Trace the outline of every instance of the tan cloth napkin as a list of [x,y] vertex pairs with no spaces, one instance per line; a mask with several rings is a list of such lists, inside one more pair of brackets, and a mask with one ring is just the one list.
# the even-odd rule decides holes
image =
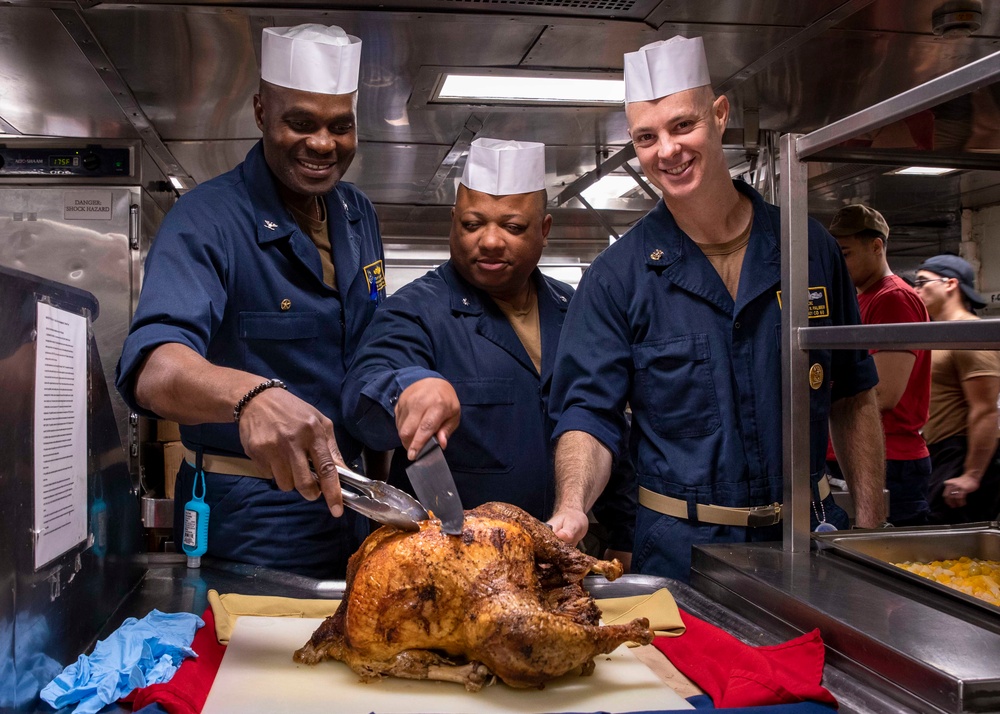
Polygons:
[[[216,590],[209,590],[208,600],[215,616],[217,639],[222,644],[228,644],[236,620],[242,615],[305,618],[324,618],[332,615],[340,604],[340,600],[303,599],[269,596],[255,596],[230,593],[220,595]],[[651,626],[658,636],[674,637],[684,633],[684,628],[676,603],[667,589],[660,589],[651,594],[627,597],[601,599],[596,601],[603,614],[602,619],[603,624],[623,624],[640,617],[648,618]]]
[[666,588],[662,588],[650,594],[617,598],[600,599],[596,601],[603,614],[602,621],[606,625],[627,623],[636,618],[644,617],[649,619],[651,627],[657,636],[675,637],[684,634],[685,627],[674,599]]
[[340,604],[340,600],[318,599],[303,599],[269,596],[255,596],[230,593],[220,595],[215,589],[208,591],[208,600],[214,615],[218,641],[222,644],[228,644],[237,619],[243,615],[297,618],[324,618],[333,614]]

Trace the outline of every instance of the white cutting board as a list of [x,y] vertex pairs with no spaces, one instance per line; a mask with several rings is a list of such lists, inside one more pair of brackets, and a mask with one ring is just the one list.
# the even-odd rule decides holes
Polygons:
[[500,683],[469,693],[458,683],[391,678],[365,683],[342,662],[326,661],[314,666],[296,664],[292,659],[293,652],[307,642],[322,619],[241,616],[237,621],[231,639],[202,713],[211,714],[259,712],[301,714],[410,714],[428,712],[443,714],[484,714],[493,712],[535,714],[562,712],[631,712],[647,710],[688,710],[694,708],[664,683],[624,646],[609,655],[597,656],[595,673],[589,677],[567,676],[547,683],[544,689],[517,690]]

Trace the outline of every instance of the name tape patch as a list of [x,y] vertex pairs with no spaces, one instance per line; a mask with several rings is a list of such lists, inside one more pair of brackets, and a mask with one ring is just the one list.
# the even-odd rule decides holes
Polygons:
[[[809,294],[807,313],[809,319],[825,318],[830,316],[827,290],[826,286],[808,287],[808,296]],[[778,289],[777,294],[778,303],[780,309],[782,306],[782,291]]]

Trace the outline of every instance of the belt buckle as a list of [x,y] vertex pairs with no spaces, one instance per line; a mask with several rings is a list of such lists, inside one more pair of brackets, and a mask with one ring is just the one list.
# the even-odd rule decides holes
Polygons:
[[753,528],[771,526],[780,523],[782,517],[781,512],[782,508],[782,504],[776,502],[772,504],[762,506],[750,507],[748,513],[747,522],[747,526]]

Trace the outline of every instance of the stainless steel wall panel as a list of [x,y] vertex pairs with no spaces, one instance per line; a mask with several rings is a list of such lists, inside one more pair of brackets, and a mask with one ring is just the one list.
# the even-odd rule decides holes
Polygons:
[[359,97],[358,118],[359,142],[378,141],[400,144],[417,143],[444,144],[451,145],[461,133],[472,112],[468,107],[445,106],[423,107],[416,108],[408,106],[409,89],[404,85],[373,90],[364,97]]
[[[359,185],[374,203],[418,203],[429,181],[448,152],[449,146],[422,144],[400,145],[375,142],[367,142],[359,146],[357,155],[346,175],[346,179]],[[453,196],[454,187],[443,188]],[[443,187],[450,182],[445,181]]]
[[258,139],[251,138],[247,139],[191,141],[167,141],[167,146],[173,155],[181,162],[196,181],[201,183],[230,170],[240,163]]
[[95,70],[50,10],[43,8],[0,6],[0,115],[22,134],[104,138],[135,137],[135,132]]
[[229,14],[189,14],[182,11],[145,11],[130,9],[87,11],[85,16],[108,55],[132,90],[142,109],[164,140],[189,139],[238,138],[258,135],[252,111],[252,98],[259,84],[259,67],[250,23],[247,17]]

